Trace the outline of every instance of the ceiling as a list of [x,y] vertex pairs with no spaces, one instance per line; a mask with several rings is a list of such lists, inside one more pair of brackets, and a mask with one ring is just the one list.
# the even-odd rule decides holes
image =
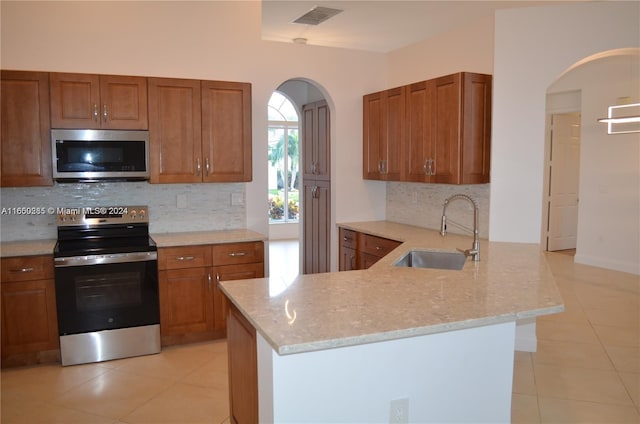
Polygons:
[[[492,16],[497,9],[535,6],[564,3],[564,1],[388,1],[367,0],[352,1],[262,0],[262,39],[291,43],[297,38],[303,38],[307,40],[306,44],[353,49],[385,53],[417,42],[466,24],[479,18]],[[329,7],[344,10],[337,15],[316,26],[292,23],[296,19],[317,6]]]

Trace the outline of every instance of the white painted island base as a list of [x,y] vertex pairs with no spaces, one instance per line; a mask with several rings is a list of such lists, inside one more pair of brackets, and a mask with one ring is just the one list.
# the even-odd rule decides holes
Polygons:
[[390,423],[391,400],[408,399],[408,422],[478,422],[506,423],[510,421],[515,334],[515,321],[498,324],[380,342],[301,353],[284,355],[277,354],[258,331],[257,336],[259,416],[260,423]]

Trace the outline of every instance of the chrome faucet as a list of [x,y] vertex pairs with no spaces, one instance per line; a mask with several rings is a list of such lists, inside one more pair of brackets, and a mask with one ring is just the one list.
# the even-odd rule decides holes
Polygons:
[[473,234],[474,237],[472,247],[471,249],[464,250],[458,249],[461,251],[467,256],[471,256],[475,262],[480,260],[480,249],[478,225],[478,207],[475,201],[470,196],[463,194],[455,194],[444,200],[441,226],[441,230],[440,232],[443,237],[446,235],[446,228],[447,224],[446,211],[448,204],[452,201],[458,199],[464,199],[470,202],[474,209],[473,230],[467,227],[450,220],[449,223]]

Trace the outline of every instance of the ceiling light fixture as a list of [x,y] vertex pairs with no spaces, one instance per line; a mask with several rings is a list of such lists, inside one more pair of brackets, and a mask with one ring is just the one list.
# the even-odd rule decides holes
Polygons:
[[607,118],[602,118],[598,119],[598,122],[607,123],[608,127],[608,134],[619,134],[640,132],[640,103],[629,103],[631,104],[616,105],[608,107],[608,114]]

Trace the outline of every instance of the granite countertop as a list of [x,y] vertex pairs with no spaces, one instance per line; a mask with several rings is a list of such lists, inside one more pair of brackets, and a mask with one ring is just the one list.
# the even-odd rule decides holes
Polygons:
[[539,245],[481,241],[481,261],[475,262],[468,259],[461,271],[397,267],[392,264],[411,249],[426,249],[454,251],[458,248],[467,249],[471,247],[472,238],[452,234],[442,237],[437,231],[384,221],[338,224],[342,227],[401,241],[401,245],[367,270],[304,275],[298,276],[289,286],[280,278],[269,278],[221,282],[221,288],[278,354],[284,355],[395,339],[475,327],[562,312],[563,302]]
[[[158,247],[184,246],[189,245],[213,244],[258,241],[265,241],[267,237],[254,231],[245,229],[238,229],[234,230],[223,230],[188,232],[164,233],[151,234],[152,239],[155,241]],[[38,255],[52,254],[57,240],[53,239],[51,240],[31,240],[4,242],[0,243],[0,257],[31,256]]]
[[44,240],[30,240],[20,241],[4,242],[0,243],[0,257],[32,256],[52,254],[57,241],[54,239],[48,239]]
[[225,230],[209,231],[187,232],[165,233],[157,233],[151,234],[152,239],[155,241],[158,247],[186,246],[191,245],[214,244],[241,242],[262,241],[267,240],[267,237],[255,231],[244,229],[237,229],[235,230]]

